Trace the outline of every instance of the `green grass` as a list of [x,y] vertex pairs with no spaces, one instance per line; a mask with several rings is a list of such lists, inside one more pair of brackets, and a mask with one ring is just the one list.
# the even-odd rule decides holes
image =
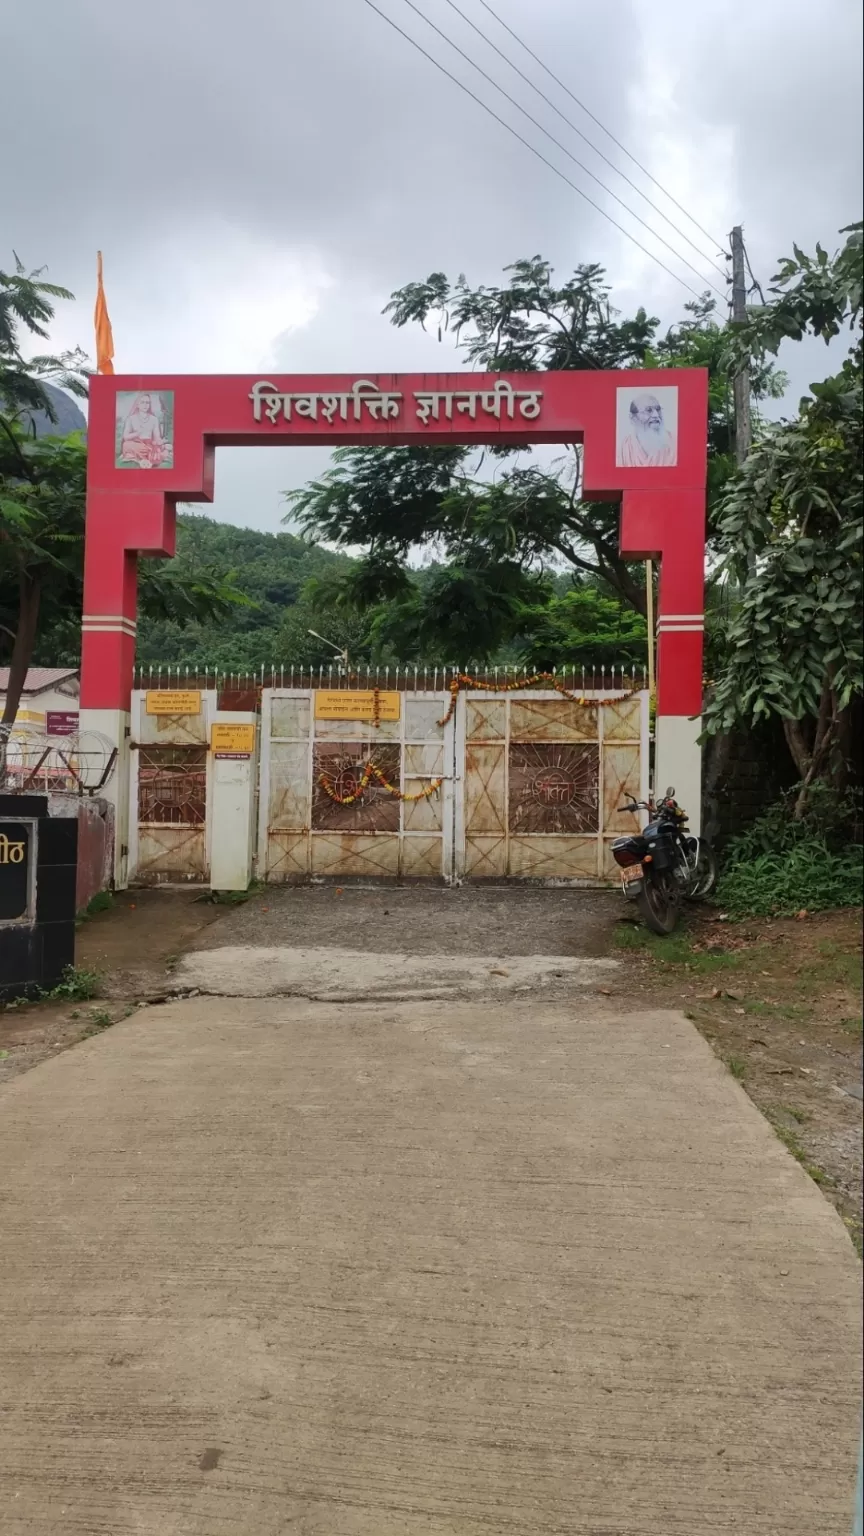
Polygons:
[[794,1106],[788,1105],[781,1105],[782,1112],[788,1115],[799,1124],[805,1124],[812,1118],[808,1112]]
[[770,1121],[777,1136],[791,1154],[817,1185],[824,1186],[832,1182],[829,1175],[817,1165],[810,1162],[807,1154],[795,1132],[780,1124],[775,1121]]
[[811,974],[822,983],[827,982],[845,986],[860,991],[864,982],[864,963],[860,954],[851,953],[833,940],[821,940],[817,946],[819,958],[813,961]]
[[665,965],[685,967],[697,974],[708,974],[720,970],[739,969],[743,960],[738,953],[721,951],[717,952],[694,949],[691,939],[686,931],[663,937],[655,935],[641,927],[620,924],[615,930],[614,941],[617,947],[631,951],[644,953]]
[[90,1010],[87,1025],[82,1034],[82,1038],[87,1038],[99,1034],[112,1025],[115,1021],[111,1013],[103,1009],[98,1010]]
[[747,1072],[747,1062],[742,1058],[732,1055],[725,1058],[727,1067],[733,1077],[740,1081],[743,1080]]
[[862,1032],[862,1020],[861,1016],[844,1018],[839,1021],[839,1027],[849,1034],[861,1036]]

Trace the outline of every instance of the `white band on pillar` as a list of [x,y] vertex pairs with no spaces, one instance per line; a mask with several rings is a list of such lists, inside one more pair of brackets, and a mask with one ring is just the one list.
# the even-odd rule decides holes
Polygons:
[[704,615],[669,615],[663,614],[658,619],[658,631],[677,632],[701,632],[704,628]]
[[92,632],[124,633],[134,638],[137,632],[137,622],[122,615],[84,615],[82,619],[82,630]]

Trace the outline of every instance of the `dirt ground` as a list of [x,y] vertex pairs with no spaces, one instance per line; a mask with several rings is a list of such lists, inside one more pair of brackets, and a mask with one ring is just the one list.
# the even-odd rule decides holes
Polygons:
[[164,993],[166,977],[178,955],[227,910],[207,899],[207,892],[134,890],[118,893],[111,907],[81,921],[76,936],[76,976],[66,989],[71,995],[37,1004],[0,1005],[0,1085],[129,1015],[141,1002]]
[[233,911],[229,922],[199,934],[193,941],[194,948],[239,945],[308,947],[326,945],[336,948],[373,949],[405,954],[605,956],[611,954],[616,921],[622,914],[622,903],[617,891],[505,886],[464,886],[457,888],[418,885],[398,887],[334,886],[284,886],[267,889]]
[[840,1212],[860,1254],[862,1247],[862,934],[860,910],[839,911],[793,919],[753,919],[731,924],[708,910],[692,912],[686,930],[670,939],[654,939],[633,923],[616,925],[616,948],[629,959],[629,975],[647,1004],[664,1004],[684,1009],[775,1128],[776,1133]]
[[619,973],[604,978],[597,1005],[618,1007],[629,998],[645,1006],[684,1009],[769,1120],[779,1136],[840,1211],[858,1248],[862,1239],[862,1153],[861,914],[853,910],[791,920],[722,922],[717,913],[694,911],[685,930],[668,940],[651,939],[616,893],[495,886],[447,890],[433,887],[319,887],[262,889],[238,904],[218,904],[199,891],[142,890],[119,893],[112,908],[81,923],[77,951],[78,995],[34,1006],[0,1009],[0,1084],[126,1016],[142,1001],[163,997],[174,965],[183,952],[228,945],[319,946],[409,954],[612,956],[623,962]]

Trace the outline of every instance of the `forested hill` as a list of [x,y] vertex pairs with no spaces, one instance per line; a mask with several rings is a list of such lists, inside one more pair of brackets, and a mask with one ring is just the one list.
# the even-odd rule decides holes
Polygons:
[[[346,648],[355,662],[451,664],[479,659],[544,668],[567,663],[589,667],[645,663],[645,620],[590,580],[552,574],[538,587],[535,602],[518,608],[509,638],[488,655],[482,626],[453,644],[430,644],[418,629],[416,609],[439,606],[442,567],[430,564],[414,572],[414,598],[395,600],[363,614],[333,604],[321,594],[310,596],[308,584],[351,569],[352,559],[289,533],[273,534],[235,526],[192,513],[178,517],[178,547],[172,570],[189,577],[209,571],[228,581],[249,600],[218,621],[180,623],[149,618],[139,604],[137,663],[187,666],[192,670],[255,671],[273,666],[316,667],[333,662],[335,646]],[[67,610],[63,617],[40,629],[33,660],[44,665],[77,664],[80,657],[80,619],[77,611]],[[312,629],[334,644],[329,646],[309,633]]]
[[[312,578],[350,566],[350,558],[310,544],[290,533],[273,534],[223,523],[202,516],[181,514],[178,519],[177,562],[190,572],[203,568],[217,571],[248,597],[250,606],[237,606],[230,619],[207,624],[154,621],[140,615],[137,654],[140,664],[165,663],[233,670],[250,670],[288,659],[313,666],[332,658],[333,652],[308,635],[309,627],[322,629],[321,612],[302,597],[305,584]],[[339,634],[333,635],[337,644],[346,643]]]

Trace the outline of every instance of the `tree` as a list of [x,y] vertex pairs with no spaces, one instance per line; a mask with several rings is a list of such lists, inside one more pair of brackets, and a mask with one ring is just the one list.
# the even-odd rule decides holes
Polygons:
[[[57,417],[47,383],[54,382],[81,396],[86,396],[86,357],[80,350],[25,359],[21,347],[21,331],[46,340],[56,298],[72,299],[70,291],[43,280],[44,268],[28,274],[16,255],[13,273],[0,272],[0,632],[11,642],[9,679],[0,727],[0,780],[5,770],[5,751],[41,626],[80,626],[86,493],[86,447],[80,433],[63,438],[37,435],[32,413],[41,411],[54,423]],[[243,599],[222,571],[177,572],[159,565],[141,571],[140,597],[144,610],[182,622],[195,618],[220,616]]]
[[[306,588],[313,578],[324,578],[328,572],[350,570],[352,559],[315,546],[287,532],[273,533],[221,523],[201,514],[182,512],[178,518],[177,555],[164,569],[180,580],[195,579],[201,572],[232,570],[232,585],[249,600],[218,620],[204,618],[181,625],[173,619],[158,619],[142,611],[138,635],[138,659],[143,664],[182,664],[198,670],[253,671],[282,667],[326,665],[335,652],[307,633],[314,628],[358,659],[367,659],[370,618],[306,597]],[[159,570],[162,562],[147,562],[140,571]]]
[[[292,513],[309,533],[342,547],[361,546],[364,560],[341,583],[342,601],[365,607],[410,592],[409,560],[418,546],[432,547],[444,570],[426,602],[416,594],[411,608],[412,630],[434,648],[446,647],[453,619],[473,637],[468,652],[486,655],[518,628],[526,607],[535,605],[537,574],[560,569],[598,581],[606,593],[644,617],[645,597],[642,569],[618,554],[618,506],[581,499],[581,450],[567,449],[550,469],[506,460],[511,450],[491,450],[476,464],[476,450],[463,448],[357,448],[338,450],[334,467],[318,480],[287,496]],[[658,337],[659,321],[640,308],[632,319],[622,319],[612,306],[602,267],[582,266],[560,286],[549,264],[539,256],[515,263],[505,286],[471,288],[462,277],[453,286],[442,272],[395,292],[385,310],[396,326],[434,321],[440,333],[451,329],[470,362],[486,370],[513,370],[707,366],[711,375],[709,438],[712,505],[733,469],[730,448],[731,384],[725,368],[724,335],[710,297],[688,306],[684,322]],[[783,380],[768,361],[754,367],[751,384],[757,397],[778,392]],[[493,479],[479,478],[488,456],[497,470]]]
[[56,417],[50,396],[43,387],[44,382],[51,381],[81,397],[86,397],[87,357],[79,348],[56,355],[38,355],[25,360],[20,349],[20,328],[44,341],[48,339],[47,326],[54,314],[53,299],[72,300],[74,296],[66,289],[44,280],[45,267],[28,273],[14,251],[15,270],[10,273],[0,270],[0,413],[0,431],[5,416],[17,417],[25,411],[44,411],[52,422]]
[[[20,424],[5,418],[0,436],[0,628],[11,644],[10,673],[0,730],[0,749],[4,747],[15,718],[40,627],[74,626],[80,631],[86,492],[86,447],[78,433],[64,439],[48,437],[33,439]],[[249,601],[234,589],[230,577],[211,569],[175,572],[168,562],[143,562],[139,582],[139,599],[143,612],[180,623],[225,615],[239,602]]]
[[547,671],[558,665],[583,667],[591,669],[629,664],[632,668],[643,667],[646,655],[647,633],[645,618],[604,593],[588,579],[560,595],[555,595],[535,609],[525,611],[523,658],[528,669]]
[[49,604],[58,612],[73,604],[76,593],[76,575],[81,570],[86,472],[86,452],[80,438],[31,440],[18,424],[0,418],[3,431],[0,440],[0,592],[2,596],[3,629],[12,639],[9,680],[0,728],[0,747],[4,746],[15,718],[34,647],[43,604]]
[[717,530],[727,572],[739,585],[738,606],[729,628],[726,658],[705,717],[709,733],[772,716],[779,717],[802,784],[795,811],[802,816],[813,783],[822,780],[841,790],[847,784],[853,757],[853,709],[862,692],[862,452],[864,448],[862,377],[862,225],[847,227],[845,245],[832,259],[820,246],[812,259],[796,248],[793,257],[784,261],[771,285],[772,301],[751,313],[746,324],[731,334],[732,365],[742,350],[774,354],[783,340],[815,333],[828,342],[848,329],[854,341],[839,373],[815,385],[800,404],[798,417],[765,431],[727,488],[718,509]]

